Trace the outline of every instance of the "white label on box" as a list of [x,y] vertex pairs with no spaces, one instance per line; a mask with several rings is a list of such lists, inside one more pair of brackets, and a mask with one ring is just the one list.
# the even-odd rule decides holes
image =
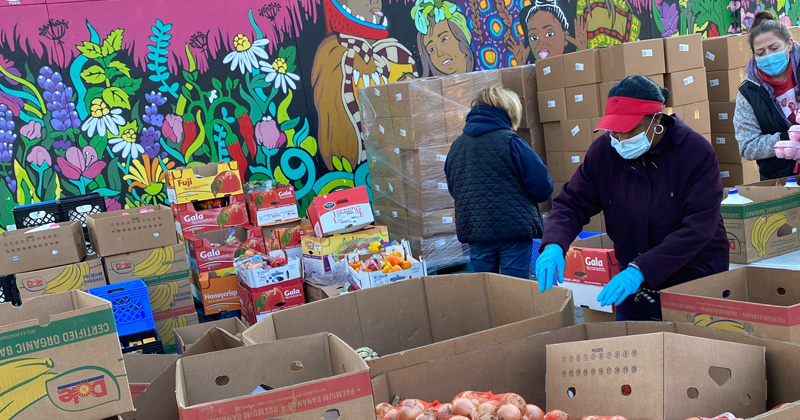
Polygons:
[[397,93],[395,97],[397,102],[402,100],[402,95],[401,93]]
[[720,82],[719,83],[719,79],[712,79],[709,81],[709,85],[712,87],[719,86]]
[[385,130],[383,126],[379,124],[379,129],[381,133],[385,133]]
[[388,185],[390,192],[394,192],[393,186],[392,186],[390,182]]
[[717,137],[716,140],[716,144],[724,144],[726,143],[726,139],[723,137]]
[[580,131],[580,129],[578,125],[576,125],[571,131],[572,136],[573,136],[577,135]]
[[693,83],[693,76],[689,76],[683,79],[684,85],[687,85]]
[[582,102],[583,100],[583,95],[581,94],[577,94],[579,95],[575,95],[575,102]]
[[571,159],[572,163],[580,163],[580,156],[572,156]]
[[400,154],[400,150],[399,148],[395,148],[394,151],[398,156]]
[[398,218],[398,213],[395,211],[392,212],[392,217],[394,218]]
[[380,216],[380,210],[374,210],[374,214],[377,216]]
[[584,64],[582,63],[576,63],[575,66],[575,70],[579,71],[583,71],[584,69]]
[[451,217],[442,217],[442,223],[445,224],[452,224],[453,222],[453,218]]
[[445,155],[437,154],[436,156],[436,160],[440,162],[445,162],[447,158],[447,156]]
[[721,171],[720,174],[721,178],[726,178],[730,177],[730,175],[729,171]]
[[446,243],[447,243],[445,239],[439,239],[441,240],[437,240],[434,244],[438,247],[441,247],[446,245]]
[[689,50],[689,45],[687,44],[679,44],[679,51],[684,52],[690,51]]
[[402,129],[400,129],[400,132],[401,136],[406,137],[407,133],[406,130]]
[[726,113],[719,113],[718,116],[719,120],[727,120],[728,118],[728,114]]
[[556,105],[556,101],[554,100],[549,100],[547,103],[548,107],[550,108],[554,108]]
[[373,90],[375,95],[377,96],[381,96],[380,90],[376,88],[374,89]]
[[710,61],[715,61],[715,55],[709,51],[707,51],[705,55],[707,59],[712,60]]
[[447,183],[438,183],[438,189],[443,190],[447,190],[448,188]]
[[549,65],[548,67],[543,68],[543,74],[546,75],[550,74],[551,73],[551,69]]
[[374,189],[375,187],[376,191],[379,191],[380,193],[381,190],[379,185],[378,184],[374,184]]
[[653,55],[653,50],[651,49],[645,49],[643,50],[642,51],[642,57],[652,57]]
[[294,219],[299,217],[297,205],[288,205],[285,206],[267,209],[258,209],[256,215],[258,225],[261,225]]

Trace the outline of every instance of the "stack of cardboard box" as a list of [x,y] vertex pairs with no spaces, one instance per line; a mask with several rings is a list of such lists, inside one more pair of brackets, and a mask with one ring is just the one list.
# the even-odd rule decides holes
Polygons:
[[669,91],[669,98],[667,102],[667,112],[677,115],[681,119],[695,131],[703,135],[706,139],[710,139],[711,125],[709,111],[708,91],[703,88],[706,84],[706,70],[703,64],[702,38],[700,34],[664,38],[666,73],[664,77],[665,86]]
[[735,129],[733,120],[739,85],[744,81],[746,74],[745,68],[752,57],[747,35],[732,35],[728,36],[704,39],[702,43],[704,52],[704,61],[707,74],[707,90],[710,103],[711,129],[712,133],[710,139],[716,152],[724,187],[732,187],[746,183],[756,182],[760,179],[756,161],[747,161],[741,157],[738,143],[735,137]]

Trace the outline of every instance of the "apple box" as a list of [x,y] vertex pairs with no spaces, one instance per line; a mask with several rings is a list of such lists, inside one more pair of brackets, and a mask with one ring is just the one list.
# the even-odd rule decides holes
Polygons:
[[288,258],[286,252],[281,250],[276,250],[269,253],[269,257],[276,258],[282,257],[288,261],[285,266],[270,268],[248,268],[246,262],[242,261],[236,261],[235,266],[238,280],[249,287],[254,288],[262,287],[293,279],[302,279],[302,268],[300,258]]
[[265,245],[268,251],[277,250],[285,250],[289,258],[302,258],[302,249],[301,238],[313,231],[309,220],[304,218],[291,222],[261,227]]
[[269,284],[262,287],[253,288],[240,282],[238,286],[240,304],[243,318],[251,325],[255,324],[273,312],[280,310],[298,306],[305,303],[305,298],[302,278],[295,278],[273,284]]
[[315,233],[320,238],[335,234],[353,232],[361,229],[374,222],[374,218],[369,201],[369,197],[365,185],[353,188],[338,191],[328,194],[315,197],[309,206],[307,212]]
[[192,167],[183,167],[170,170],[166,173],[167,194],[171,204],[177,204],[190,203],[191,201],[211,199],[230,195],[243,194],[242,183],[238,170],[238,165],[236,161],[205,164]]
[[228,268],[201,273],[198,273],[192,270],[192,293],[195,301],[201,305],[203,314],[207,316],[222,312],[240,310],[240,305],[238,295],[238,282],[233,268]]
[[246,193],[247,205],[251,221],[255,225],[261,226],[275,224],[285,223],[299,219],[295,190],[293,186],[284,186],[277,188],[270,188],[263,191],[249,191]]
[[[403,241],[403,245],[396,245],[387,247],[385,252],[389,254],[393,252],[400,252],[403,256],[404,260],[411,263],[411,268],[399,271],[386,273],[379,271],[369,272],[362,270],[355,270],[352,266],[348,265],[347,269],[348,277],[348,281],[357,289],[369,288],[412,278],[423,277],[427,275],[427,269],[425,261],[421,258],[418,261],[411,256],[410,247],[407,241]],[[351,254],[347,256],[350,262],[361,261],[365,261],[371,258],[373,254]]]
[[243,254],[247,248],[252,248],[264,253],[265,249],[261,229],[249,226],[237,226],[232,228],[238,242],[227,245],[225,243],[230,229],[221,229],[205,232],[198,232],[192,236],[188,236],[185,240],[188,246],[189,265],[192,270],[201,273],[219,269],[230,268],[234,266],[235,257]]
[[603,287],[616,275],[620,272],[619,264],[615,254],[614,245],[608,236],[604,234],[574,241],[566,255],[566,261],[563,287],[573,290],[575,305],[586,307],[593,310],[605,312],[613,312],[613,307],[601,307],[597,299]]
[[217,208],[203,209],[203,202],[207,200],[172,205],[172,209],[178,234],[181,240],[198,232],[206,232],[230,227],[247,225],[249,222],[244,193],[218,199],[227,201],[223,206]]

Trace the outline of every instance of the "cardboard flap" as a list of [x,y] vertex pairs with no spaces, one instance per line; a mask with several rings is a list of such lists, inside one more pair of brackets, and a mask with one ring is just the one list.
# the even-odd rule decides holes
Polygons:
[[129,383],[132,385],[137,384],[149,384],[178,359],[178,355],[166,354],[124,354],[123,358],[125,365]]
[[174,331],[179,354],[183,352],[194,344],[204,335],[210,330],[215,327],[228,333],[239,341],[246,327],[239,318],[228,318],[220,320],[177,328]]
[[106,309],[111,310],[111,303],[101,298],[93,296],[78,290],[37,297],[26,300],[24,305],[17,307],[7,304],[0,304],[0,318],[2,322],[1,332],[10,331],[35,325],[47,326],[51,322]]

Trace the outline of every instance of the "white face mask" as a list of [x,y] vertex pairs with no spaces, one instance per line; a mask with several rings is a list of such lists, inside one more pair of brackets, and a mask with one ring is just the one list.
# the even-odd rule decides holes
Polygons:
[[635,159],[641,156],[649,150],[652,145],[652,141],[646,136],[655,119],[655,114],[646,130],[628,139],[621,141],[611,135],[611,144],[622,158],[629,160]]

